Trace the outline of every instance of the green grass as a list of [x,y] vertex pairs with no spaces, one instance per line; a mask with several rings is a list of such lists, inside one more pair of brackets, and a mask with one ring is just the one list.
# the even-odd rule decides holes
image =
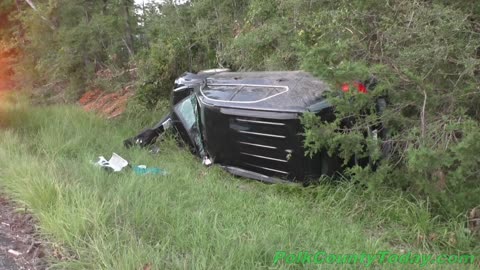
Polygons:
[[[358,269],[358,265],[304,265],[272,264],[275,252],[323,251],[342,254],[373,253],[384,250],[398,253],[406,251],[428,254],[450,253],[455,254],[473,253],[480,256],[479,245],[464,231],[463,216],[442,222],[430,215],[427,203],[413,200],[407,195],[385,190],[375,194],[366,192],[352,184],[329,185],[307,188],[292,186],[269,185],[232,177],[217,167],[206,168],[192,155],[168,140],[160,145],[162,152],[157,156],[140,149],[125,150],[122,145],[122,140],[138,131],[144,122],[133,119],[126,119],[108,122],[74,107],[29,108],[18,105],[4,107],[0,111],[3,128],[0,132],[0,185],[7,194],[30,209],[39,220],[39,227],[44,236],[61,247],[67,260],[53,262],[58,269],[141,269],[150,262],[154,269],[298,269],[303,268]],[[167,169],[168,176],[137,176],[132,172],[108,173],[92,165],[90,161],[101,155],[108,157],[114,151],[136,165],[143,164]]]

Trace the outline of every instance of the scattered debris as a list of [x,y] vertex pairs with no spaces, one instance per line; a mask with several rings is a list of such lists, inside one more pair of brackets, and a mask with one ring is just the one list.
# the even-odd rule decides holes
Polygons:
[[134,172],[138,175],[144,175],[148,174],[159,175],[167,175],[167,173],[165,170],[158,168],[153,167],[147,168],[147,166],[145,165],[139,165],[134,167]]
[[203,165],[208,167],[209,166],[213,164],[213,161],[207,156],[205,156],[202,161],[202,163]]
[[[119,155],[115,153],[113,153],[109,161],[103,156],[99,156],[98,161],[91,163],[97,166],[104,168],[110,171],[116,172],[120,172],[126,167],[131,167],[128,161]],[[148,167],[145,165],[139,165],[132,168],[136,175],[145,175],[149,174],[154,175],[167,175],[168,173],[163,169],[158,168],[154,167]]]
[[123,158],[117,154],[113,153],[111,158],[107,161],[104,156],[99,156],[99,160],[93,164],[101,167],[113,170],[114,172],[118,172],[129,165],[128,161]]
[[9,248],[8,253],[13,255],[17,257],[21,255],[22,255],[22,253],[12,249],[10,249]]

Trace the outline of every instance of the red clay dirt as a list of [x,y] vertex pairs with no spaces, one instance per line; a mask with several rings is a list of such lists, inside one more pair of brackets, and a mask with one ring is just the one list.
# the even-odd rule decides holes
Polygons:
[[127,103],[130,98],[134,95],[134,91],[132,86],[127,86],[122,90],[117,92],[109,93],[99,89],[95,89],[87,92],[80,98],[79,103],[83,108],[84,110],[96,112],[108,119],[111,119],[117,117],[123,113],[126,109]]

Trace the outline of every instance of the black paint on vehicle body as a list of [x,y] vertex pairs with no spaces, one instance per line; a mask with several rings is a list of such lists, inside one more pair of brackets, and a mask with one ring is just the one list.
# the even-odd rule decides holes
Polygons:
[[[333,119],[333,109],[324,98],[325,91],[329,91],[327,84],[302,71],[280,72],[221,72],[186,73],[175,81],[175,88],[172,93],[172,108],[169,119],[181,136],[190,146],[194,153],[204,159],[208,159],[222,166],[228,171],[234,174],[268,182],[278,182],[284,180],[296,182],[303,182],[317,178],[324,174],[330,175],[341,168],[336,157],[330,157],[324,152],[311,158],[304,155],[302,129],[299,117],[306,112],[313,112],[325,119]],[[155,138],[142,137],[143,132],[132,139],[145,138],[141,141],[142,145],[151,143]],[[153,133],[158,135],[165,129],[165,125],[160,123],[156,126],[159,131]]]

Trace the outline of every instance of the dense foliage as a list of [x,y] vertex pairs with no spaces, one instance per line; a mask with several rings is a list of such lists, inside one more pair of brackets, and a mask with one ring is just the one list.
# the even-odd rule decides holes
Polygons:
[[[373,188],[381,184],[408,190],[415,194],[429,198],[435,209],[456,214],[479,204],[479,167],[480,105],[480,5],[474,1],[457,4],[453,1],[389,1],[388,5],[380,6],[374,1],[337,1],[321,12],[314,14],[302,34],[303,67],[321,77],[329,79],[333,85],[356,78],[367,78],[374,75],[380,83],[369,95],[334,96],[331,101],[338,106],[338,121],[328,125],[308,116],[304,120],[307,126],[307,145],[312,152],[328,148],[331,152],[340,150],[346,156],[367,156],[378,161],[377,165],[364,168],[355,167],[347,171],[355,178]],[[379,96],[388,96],[389,107],[379,118],[376,114],[357,118],[357,122],[347,130],[339,131],[341,120],[351,115],[361,116]],[[380,120],[388,130],[387,135],[382,142],[364,138],[363,134],[368,127],[377,124]]]
[[137,23],[133,8],[133,1],[128,0],[116,1],[84,1],[80,0],[38,1],[11,1],[4,2],[5,9],[9,6],[12,11],[10,17],[13,22],[10,39],[15,40],[23,55],[17,66],[17,74],[21,74],[21,80],[28,86],[36,87],[51,86],[61,83],[74,98],[90,83],[95,79],[96,71],[109,67],[114,70],[126,68],[134,55],[136,47],[134,33],[137,27]]
[[11,86],[11,80],[8,79],[13,76],[13,70],[12,65],[14,60],[17,53],[15,49],[14,43],[10,37],[12,29],[12,23],[10,19],[9,20],[9,15],[12,11],[13,7],[10,5],[4,3],[0,3],[0,91],[7,89]]
[[[458,215],[479,204],[480,131],[480,6],[477,0],[392,0],[386,1],[370,0],[352,1],[243,0],[221,1],[215,0],[167,1],[135,7],[132,0],[89,1],[85,0],[37,0],[35,8],[22,1],[10,1],[11,18],[15,20],[15,39],[24,56],[18,68],[25,81],[36,87],[64,83],[74,97],[96,82],[95,72],[107,68],[117,72],[134,67],[138,68],[137,103],[148,110],[163,103],[168,95],[174,78],[183,72],[216,67],[226,67],[236,70],[284,70],[305,69],[329,82],[333,91],[330,99],[337,109],[337,122],[325,123],[313,115],[304,116],[307,155],[327,150],[330,154],[338,153],[346,160],[370,157],[370,166],[348,168],[345,173],[374,191],[379,185],[406,190],[429,201],[437,213]],[[341,83],[351,83],[376,77],[378,84],[365,95],[351,92],[339,95]],[[365,134],[369,127],[381,122],[385,128],[382,139],[375,140]],[[387,97],[388,107],[381,115],[364,113],[374,111],[377,97]],[[343,120],[355,115],[356,122],[345,128]]]

